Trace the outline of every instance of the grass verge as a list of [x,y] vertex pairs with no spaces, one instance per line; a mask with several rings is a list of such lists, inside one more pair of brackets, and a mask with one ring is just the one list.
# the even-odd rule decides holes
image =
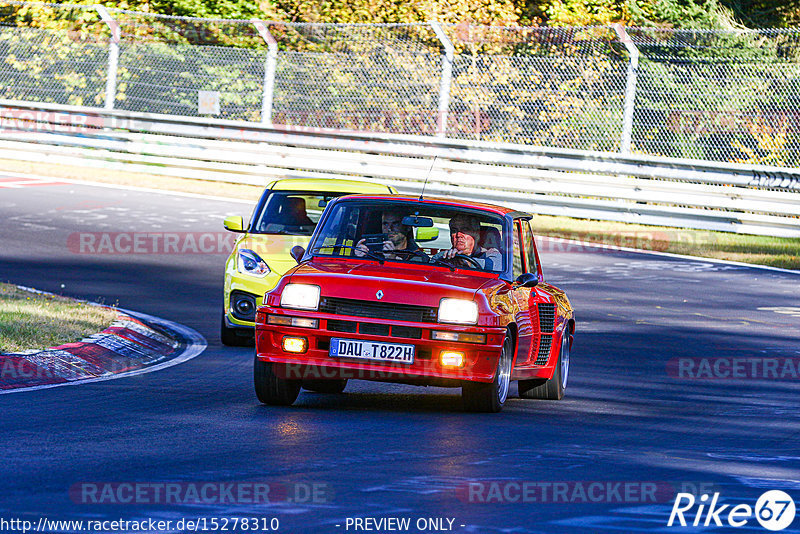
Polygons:
[[22,290],[11,284],[0,284],[0,353],[16,352],[34,349],[42,349],[77,341],[89,335],[102,331],[110,325],[116,316],[116,311],[57,296],[43,295]]
[[[533,221],[534,230],[539,235],[571,239],[586,242],[597,243],[742,262],[796,270],[800,270],[800,239],[745,235],[729,233],[578,219],[564,217],[536,216]],[[118,171],[6,160],[0,160],[0,167],[7,172],[19,172],[59,178],[64,178],[219,196],[256,201],[262,192],[262,187],[156,176]]]

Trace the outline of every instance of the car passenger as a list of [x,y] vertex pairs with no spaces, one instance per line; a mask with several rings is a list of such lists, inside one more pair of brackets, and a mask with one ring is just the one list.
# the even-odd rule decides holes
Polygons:
[[[420,248],[414,240],[412,227],[402,224],[402,221],[404,216],[403,212],[395,210],[388,210],[382,213],[382,232],[388,237],[383,243],[382,251],[387,259],[407,259],[415,256],[410,254],[392,254],[392,251],[410,251],[408,252],[420,251]],[[358,242],[354,252],[356,256],[361,257],[365,256],[369,250],[366,244],[366,239],[362,239]]]
[[498,248],[483,248],[478,244],[481,234],[481,224],[477,217],[466,214],[458,214],[451,219],[449,224],[452,247],[435,255],[433,259],[451,260],[458,255],[468,256],[477,262],[483,270],[498,271],[502,269],[502,256]]

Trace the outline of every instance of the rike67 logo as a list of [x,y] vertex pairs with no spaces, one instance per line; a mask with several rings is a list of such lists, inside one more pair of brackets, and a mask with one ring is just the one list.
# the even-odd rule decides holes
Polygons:
[[763,528],[772,531],[780,531],[785,529],[793,523],[796,515],[796,508],[793,499],[785,492],[778,490],[770,490],[761,495],[758,499],[754,508],[747,504],[738,504],[734,506],[727,504],[722,505],[718,504],[720,494],[715,492],[711,498],[706,493],[697,500],[693,494],[683,493],[677,494],[667,526],[696,527],[722,526],[743,527],[754,517]]

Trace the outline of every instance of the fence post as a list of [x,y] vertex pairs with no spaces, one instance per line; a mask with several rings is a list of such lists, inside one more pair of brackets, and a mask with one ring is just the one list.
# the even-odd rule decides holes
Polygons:
[[111,38],[109,42],[109,53],[108,68],[105,95],[105,109],[109,110],[113,110],[116,97],[117,73],[118,68],[119,46],[121,35],[119,24],[113,19],[104,6],[100,5],[94,5],[95,9],[111,31]]
[[267,58],[265,64],[264,84],[261,115],[261,124],[272,126],[272,116],[274,89],[277,64],[278,47],[277,42],[271,34],[265,24],[261,21],[257,19],[250,19],[252,23],[263,40],[267,43],[268,49]]
[[440,86],[439,101],[437,123],[437,137],[446,137],[447,132],[450,92],[452,80],[452,72],[455,49],[451,42],[442,29],[439,21],[430,21],[429,24],[444,48],[445,54],[442,59],[442,74]]
[[636,91],[637,77],[639,62],[639,51],[621,24],[615,23],[613,27],[619,39],[625,46],[629,54],[630,58],[627,70],[627,80],[626,85],[622,133],[620,151],[621,154],[628,154],[631,152],[633,119]]

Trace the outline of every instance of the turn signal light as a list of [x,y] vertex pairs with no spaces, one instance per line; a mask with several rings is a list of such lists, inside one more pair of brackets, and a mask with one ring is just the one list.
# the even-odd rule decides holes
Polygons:
[[298,337],[287,337],[289,336],[283,338],[282,342],[283,350],[287,352],[294,353],[305,353],[308,348],[308,343],[306,338]]
[[486,344],[486,334],[464,333],[445,331],[431,331],[431,339],[442,341],[450,341]]
[[461,367],[464,362],[464,353],[460,352],[446,351],[441,352],[440,360],[441,364],[446,367]]
[[276,325],[300,327],[311,328],[318,328],[318,319],[296,317],[272,315],[269,315],[267,319],[267,323]]

